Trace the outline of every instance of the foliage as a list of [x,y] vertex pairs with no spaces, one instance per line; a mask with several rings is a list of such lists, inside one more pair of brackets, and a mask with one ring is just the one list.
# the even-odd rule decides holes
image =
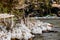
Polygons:
[[0,1],[0,12],[7,13],[12,11],[13,7],[17,4],[17,0],[4,0]]
[[[17,18],[22,17],[23,14],[24,16],[23,11],[15,10],[14,7],[18,4],[18,0],[1,0],[0,3],[0,13],[14,13],[12,14],[16,15]],[[44,7],[46,6],[50,11],[49,0],[37,0],[40,2],[44,2],[45,6]],[[40,6],[39,9],[43,10]]]
[[18,4],[18,0],[1,0],[0,3],[0,13],[7,13],[14,14],[19,20],[19,16],[20,18],[23,13],[22,12],[22,11],[17,10],[16,11],[14,7]]

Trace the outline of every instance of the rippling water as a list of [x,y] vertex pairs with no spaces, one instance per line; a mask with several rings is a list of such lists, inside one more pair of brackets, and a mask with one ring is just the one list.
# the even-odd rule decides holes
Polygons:
[[52,23],[54,26],[53,30],[55,31],[59,31],[55,33],[54,32],[48,33],[44,33],[41,35],[35,35],[37,36],[33,39],[36,40],[60,40],[60,20],[43,20],[41,21]]

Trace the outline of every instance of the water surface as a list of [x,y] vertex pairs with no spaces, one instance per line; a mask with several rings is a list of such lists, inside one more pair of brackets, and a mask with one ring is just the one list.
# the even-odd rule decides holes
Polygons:
[[44,33],[41,35],[35,35],[37,36],[33,39],[36,40],[60,40],[60,20],[43,20],[41,21],[52,23],[54,26],[53,30],[55,31],[59,31],[55,33],[54,32],[48,33]]

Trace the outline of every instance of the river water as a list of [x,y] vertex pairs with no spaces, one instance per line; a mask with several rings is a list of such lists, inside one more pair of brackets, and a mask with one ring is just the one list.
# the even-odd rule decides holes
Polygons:
[[52,30],[54,31],[58,31],[59,32],[54,32],[44,33],[41,35],[35,35],[37,36],[33,39],[36,40],[60,40],[60,20],[43,20],[41,21],[52,23],[54,26]]

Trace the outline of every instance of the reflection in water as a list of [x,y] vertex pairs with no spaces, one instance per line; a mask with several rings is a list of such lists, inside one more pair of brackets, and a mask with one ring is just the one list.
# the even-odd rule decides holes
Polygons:
[[35,40],[60,40],[60,20],[43,20],[41,21],[48,22],[54,24],[54,26],[53,30],[58,31],[58,33],[44,33],[41,35],[35,35],[37,36],[33,39]]

